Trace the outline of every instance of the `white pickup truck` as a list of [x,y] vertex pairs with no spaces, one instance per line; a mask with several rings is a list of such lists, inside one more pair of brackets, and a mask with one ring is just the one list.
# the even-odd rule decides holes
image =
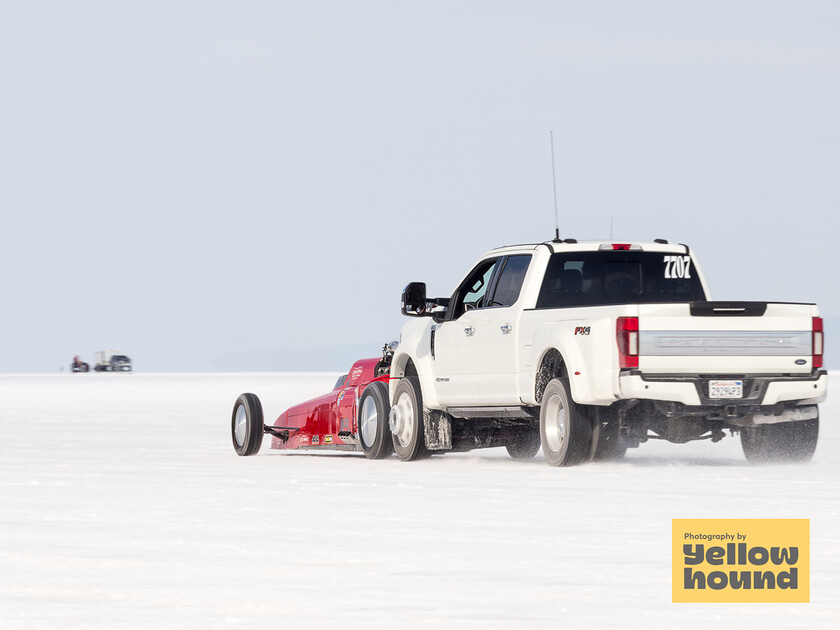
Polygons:
[[391,366],[389,426],[398,457],[407,461],[433,453],[504,445],[515,458],[533,457],[541,446],[549,465],[571,465],[594,459],[614,459],[651,438],[678,443],[704,439],[719,440],[728,432],[739,433],[746,458],[761,461],[808,461],[817,445],[819,417],[817,404],[826,398],[827,374],[823,367],[823,328],[816,304],[712,301],[694,254],[687,246],[659,240],[649,243],[556,241],[499,248],[481,257],[448,298],[427,299],[425,283],[410,282],[402,294],[402,312],[415,318],[405,324]]

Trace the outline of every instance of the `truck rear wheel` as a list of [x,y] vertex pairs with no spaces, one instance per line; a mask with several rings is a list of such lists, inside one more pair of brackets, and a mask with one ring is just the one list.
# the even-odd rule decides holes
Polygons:
[[392,434],[394,450],[401,461],[410,461],[426,456],[428,452],[425,447],[422,399],[419,383],[415,378],[407,377],[401,379],[395,390],[394,402],[389,415],[389,426]]
[[548,464],[555,466],[570,466],[579,463],[588,456],[591,433],[591,426],[585,415],[579,412],[577,406],[571,398],[568,382],[566,378],[551,379],[544,390],[540,412],[540,432],[542,449]]
[[511,458],[518,460],[525,460],[533,458],[539,450],[541,443],[540,432],[538,427],[535,425],[532,427],[528,427],[510,443],[505,446]]
[[381,381],[375,381],[365,388],[359,403],[358,432],[361,445],[366,457],[370,459],[379,459],[389,456],[393,451],[393,444],[388,424],[388,417],[389,411],[387,386]]
[[787,462],[807,462],[812,458],[817,445],[819,428],[819,417],[807,420],[764,425],[740,429],[742,448],[747,459],[756,462],[776,463]]
[[260,449],[264,437],[263,413],[261,403],[258,397],[251,393],[243,393],[237,400],[234,406],[231,419],[231,429],[233,446],[239,456],[248,456],[256,454]]

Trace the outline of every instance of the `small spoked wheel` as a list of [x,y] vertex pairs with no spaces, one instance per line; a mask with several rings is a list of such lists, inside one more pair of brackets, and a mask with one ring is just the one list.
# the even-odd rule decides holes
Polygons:
[[428,452],[425,447],[421,390],[418,381],[413,378],[403,378],[396,387],[394,397],[394,402],[389,415],[389,425],[393,438],[393,447],[400,460],[409,461],[425,456]]
[[554,466],[570,466],[582,462],[588,454],[589,443],[591,436],[591,429],[588,419],[578,409],[571,397],[567,378],[556,378],[549,382],[544,391],[540,413],[540,428],[541,444],[547,463]]
[[387,385],[381,381],[375,381],[366,387],[360,399],[359,407],[358,430],[361,445],[366,457],[370,459],[379,459],[389,456],[393,451],[393,444],[389,428],[389,413]]
[[231,419],[231,430],[233,446],[238,455],[243,456],[255,455],[260,449],[264,437],[263,412],[259,398],[251,393],[243,393],[237,400],[234,406]]

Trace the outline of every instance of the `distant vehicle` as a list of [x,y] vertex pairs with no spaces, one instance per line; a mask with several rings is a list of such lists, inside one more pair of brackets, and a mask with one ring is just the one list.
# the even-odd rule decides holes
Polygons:
[[123,354],[119,354],[118,351],[112,350],[96,352],[96,363],[94,367],[94,371],[101,372],[107,371],[114,372],[132,372],[132,366],[130,358]]
[[80,360],[79,355],[75,356],[71,365],[71,371],[75,373],[78,372],[89,372],[90,368],[89,364]]

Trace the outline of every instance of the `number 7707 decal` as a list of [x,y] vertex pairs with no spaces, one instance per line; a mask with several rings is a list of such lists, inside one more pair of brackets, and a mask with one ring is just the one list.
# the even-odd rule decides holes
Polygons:
[[690,271],[690,264],[691,266],[690,256],[671,255],[667,255],[664,257],[665,269],[665,279],[674,279],[691,278]]

